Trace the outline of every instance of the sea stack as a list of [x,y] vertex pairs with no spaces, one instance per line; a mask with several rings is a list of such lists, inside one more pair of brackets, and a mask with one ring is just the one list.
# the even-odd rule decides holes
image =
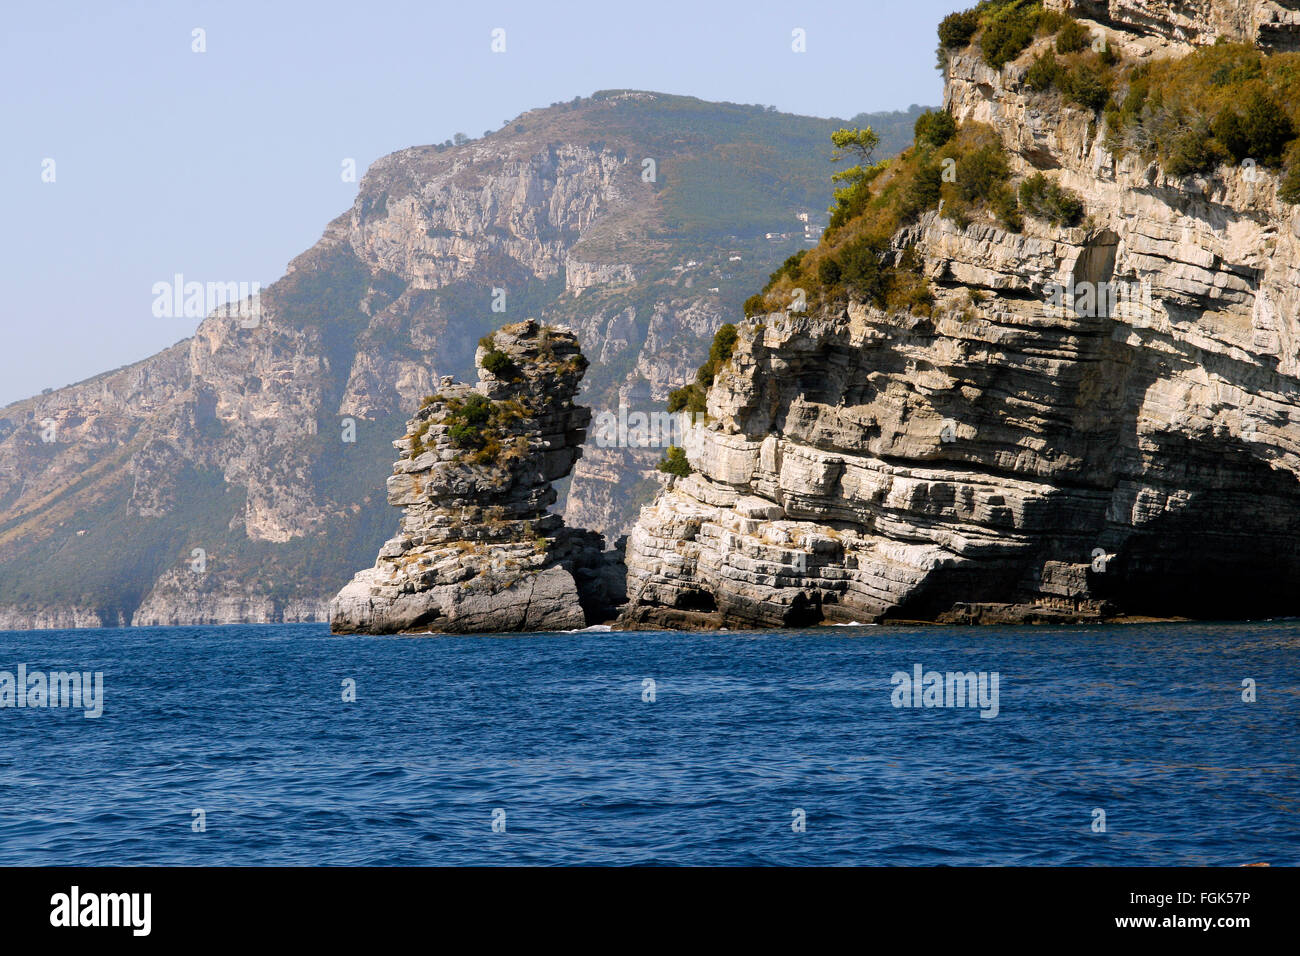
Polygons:
[[375,566],[358,573],[330,603],[331,630],[337,633],[456,633],[571,630],[609,619],[620,597],[616,557],[604,554],[604,537],[593,532],[566,528],[561,517],[546,510],[558,499],[552,483],[568,475],[580,453],[592,412],[573,402],[588,364],[571,330],[544,326],[531,319],[501,329],[481,341],[475,357],[479,382],[472,386],[445,378],[437,394],[427,397],[394,445],[401,453],[387,482],[388,501],[404,511],[398,533],[381,548]]

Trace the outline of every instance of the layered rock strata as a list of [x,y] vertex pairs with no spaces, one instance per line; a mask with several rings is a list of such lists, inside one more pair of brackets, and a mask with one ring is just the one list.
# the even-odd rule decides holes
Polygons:
[[[913,619],[972,622],[1097,620],[1127,615],[1258,617],[1300,609],[1300,357],[1300,212],[1277,198],[1277,178],[1264,170],[1222,166],[1212,175],[1176,179],[1140,156],[1112,154],[1096,115],[1025,87],[1030,51],[1020,60],[992,70],[973,51],[949,57],[945,105],[959,123],[985,122],[1000,134],[1017,180],[1040,170],[1086,199],[1087,221],[1067,229],[1029,218],[1019,234],[984,219],[961,226],[933,211],[895,238],[895,249],[914,248],[935,291],[933,314],[889,313],[863,303],[811,316],[776,315],[742,325],[736,350],[708,394],[708,420],[686,442],[693,475],[677,480],[643,511],[628,543],[628,626],[778,626]],[[1145,55],[1144,41],[1165,37],[1166,26],[1147,27],[1130,2],[1110,4],[1113,17],[1086,24],[1119,48]],[[1154,4],[1195,21],[1180,37],[1213,39],[1231,4],[1215,3],[1216,19],[1194,18],[1199,4]],[[1106,305],[1083,307],[1074,291],[1105,295]]]
[[527,321],[501,329],[479,346],[475,359],[480,380],[473,386],[455,383],[449,376],[409,422],[407,434],[393,444],[403,452],[386,484],[389,503],[404,510],[398,533],[381,548],[375,566],[358,573],[330,604],[331,629],[337,633],[447,632],[453,633],[570,630],[609,619],[618,601],[617,555],[604,553],[602,535],[565,527],[561,517],[547,510],[557,499],[552,483],[568,475],[580,454],[591,412],[573,402],[587,364],[571,331]]
[[[574,329],[594,364],[584,379],[583,402],[601,410],[654,409],[703,358],[715,331],[772,266],[804,245],[803,215],[824,207],[827,137],[841,123],[646,91],[607,91],[524,113],[478,140],[404,149],[376,161],[363,177],[352,205],[267,288],[201,273],[177,278],[174,294],[186,298],[169,319],[144,316],[157,330],[186,326],[196,284],[207,314],[192,336],[132,365],[0,407],[0,628],[323,620],[331,597],[379,549],[389,530],[389,507],[376,490],[387,474],[388,441],[446,373],[472,379],[475,342],[501,320],[488,304]],[[619,536],[651,494],[658,449],[595,448],[570,475],[568,522]],[[881,155],[901,148],[915,111],[864,118],[882,134]],[[747,202],[716,202],[719,181]],[[143,281],[172,280],[180,262]],[[649,159],[659,175],[643,177]]]
[[1300,49],[1300,3],[1295,0],[1136,0],[1045,0],[1045,6],[1055,8],[1111,26],[1187,44],[1205,45],[1216,42],[1220,37],[1235,42],[1253,43],[1267,49],[1289,50]]

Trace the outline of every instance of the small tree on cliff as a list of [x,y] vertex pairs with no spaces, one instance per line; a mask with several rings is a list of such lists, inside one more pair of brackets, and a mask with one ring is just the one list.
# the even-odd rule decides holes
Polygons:
[[870,166],[874,150],[879,144],[879,138],[870,127],[863,129],[856,128],[852,129],[842,128],[832,133],[831,137],[833,146],[832,161],[839,161],[847,157],[857,157],[860,164],[836,173],[833,180],[851,182],[866,175],[866,170],[863,165]]
[[833,181],[844,185],[834,190],[833,194],[836,204],[831,210],[832,215],[831,226],[835,226],[851,217],[864,206],[869,194],[869,184],[884,167],[886,163],[872,164],[872,153],[879,144],[879,136],[868,126],[864,129],[842,128],[832,133],[831,139],[834,147],[832,161],[838,162],[848,158],[855,158],[859,160],[855,165],[837,172],[832,177]]
[[670,446],[666,451],[664,459],[657,463],[656,467],[658,471],[683,478],[688,477],[693,471],[687,460],[684,449],[677,446]]

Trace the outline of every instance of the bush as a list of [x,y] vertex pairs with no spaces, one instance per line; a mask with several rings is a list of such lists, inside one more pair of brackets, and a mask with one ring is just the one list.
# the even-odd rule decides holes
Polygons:
[[1281,181],[1278,195],[1283,202],[1291,204],[1300,204],[1300,166],[1295,166],[1287,170]]
[[1251,155],[1243,122],[1240,116],[1233,109],[1224,109],[1215,119],[1211,127],[1212,134],[1236,161]]
[[474,424],[484,424],[489,420],[492,410],[492,402],[482,394],[476,392],[469,396],[456,414],[465,421]]
[[1053,10],[1043,10],[1039,11],[1037,18],[1037,26],[1038,32],[1044,35],[1053,35],[1065,27],[1067,23],[1073,19],[1070,15]]
[[817,274],[819,283],[824,287],[830,287],[839,283],[842,271],[839,262],[831,256],[827,256],[818,265],[818,270]]
[[1103,70],[1097,65],[1081,62],[1059,76],[1058,85],[1066,100],[1096,111],[1101,110],[1107,103],[1110,97],[1110,88]]
[[1291,204],[1300,203],[1300,139],[1291,145],[1287,152],[1285,169],[1279,185],[1278,196],[1284,202]]
[[1119,71],[1120,87],[1128,89],[1116,107],[1108,110],[1109,141],[1117,151],[1130,150],[1158,159],[1169,174],[1178,177],[1211,171],[1220,163],[1252,159],[1265,166],[1281,166],[1300,128],[1300,53],[1264,53],[1247,44],[1224,43],[1202,48],[1179,59],[1150,62]]
[[1006,63],[1014,59],[1029,46],[1034,37],[1039,11],[1039,4],[1020,1],[1010,3],[988,16],[981,40],[984,62],[998,70]]
[[727,323],[720,327],[716,333],[710,349],[710,358],[719,362],[724,362],[731,357],[738,339],[738,331],[733,324]]
[[1015,191],[1004,183],[990,202],[991,207],[1001,222],[1010,230],[1018,233],[1023,227],[1023,221],[1018,206]]
[[[1001,137],[985,124],[971,123],[961,127],[938,148],[920,142],[901,154],[864,188],[859,205],[849,217],[843,204],[833,208],[832,224],[811,256],[789,261],[772,275],[759,300],[752,300],[745,311],[780,309],[796,288],[805,290],[811,313],[855,299],[892,311],[907,309],[924,315],[934,298],[922,264],[906,265],[907,250],[892,250],[892,239],[921,213],[936,208],[942,199],[944,216],[964,227],[976,215],[991,213],[1012,229],[1020,228],[1015,192],[1009,187],[1009,167]],[[927,136],[937,127],[933,118],[917,130]],[[682,408],[690,396],[684,392],[674,400]],[[957,176],[946,175],[951,168]]]
[[708,360],[697,370],[696,380],[698,384],[705,388],[712,385],[717,371],[729,360],[734,350],[738,335],[735,325],[728,323],[719,328],[710,347]]
[[689,476],[693,471],[687,460],[684,449],[677,446],[671,446],[666,450],[665,458],[655,465],[658,471],[683,478]]
[[496,377],[504,379],[511,378],[518,374],[519,370],[507,354],[494,348],[485,355],[482,362],[482,367]]
[[979,27],[979,11],[974,9],[949,14],[941,21],[938,29],[938,33],[941,49],[958,50],[967,46]]
[[670,391],[667,404],[667,410],[671,413],[682,411],[688,412],[693,416],[706,412],[706,398],[704,390],[697,384],[693,383],[681,388]]
[[973,151],[957,165],[957,181],[958,191],[962,198],[970,202],[994,199],[1000,187],[1004,187],[1010,176],[1010,166],[1000,145],[990,144]]
[[832,132],[832,161],[837,162],[848,157],[855,157],[860,161],[851,167],[837,171],[831,181],[844,184],[833,190],[833,195],[836,205],[828,228],[834,229],[839,224],[858,213],[870,197],[870,184],[888,166],[888,161],[872,163],[872,154],[879,142],[879,136],[869,126],[865,129],[853,128],[842,128]]
[[452,425],[449,430],[449,436],[452,442],[456,447],[464,449],[481,447],[484,443],[481,427],[462,422],[458,422]]
[[430,421],[426,419],[417,426],[411,437],[411,445],[409,457],[413,460],[421,455],[426,450],[424,444],[424,439],[431,425]]
[[840,280],[851,293],[864,300],[870,300],[880,307],[884,307],[886,300],[885,276],[882,261],[887,245],[886,241],[873,237],[864,237],[844,247],[839,256]]
[[922,269],[923,261],[912,246],[908,246],[903,252],[897,265],[885,273],[885,309],[892,311],[908,311],[918,315],[932,315],[934,300],[932,288]]
[[449,409],[444,422],[449,426],[449,437],[454,445],[459,448],[482,448],[487,440],[483,430],[492,417],[493,403],[482,394],[474,393],[461,404]]
[[911,221],[922,212],[938,205],[942,190],[942,170],[938,163],[932,161],[921,164],[917,169],[914,177],[904,190],[899,212],[901,221]]
[[1056,85],[1059,81],[1062,70],[1056,58],[1051,51],[1045,51],[1033,60],[1033,62],[1027,71],[1025,81],[1030,88],[1038,92],[1043,92]]
[[1242,51],[1228,53],[1228,57],[1213,68],[1209,76],[1209,85],[1218,87],[1238,85],[1263,77],[1263,65],[1256,51],[1252,50],[1241,56]]
[[719,368],[729,360],[734,351],[735,346],[738,340],[738,332],[735,324],[727,323],[720,327],[716,333],[710,347],[709,362],[713,364],[715,369]]
[[939,147],[950,141],[957,131],[957,124],[950,114],[942,110],[931,110],[923,113],[917,118],[914,128],[914,136],[917,144]]
[[862,178],[845,187],[836,188],[833,193],[835,202],[828,225],[828,231],[834,231],[863,211],[871,198],[870,179]]
[[1164,168],[1168,174],[1177,177],[1183,177],[1212,170],[1228,158],[1228,154],[1222,145],[1213,138],[1210,128],[1203,120],[1176,136],[1169,148]]
[[1256,88],[1246,101],[1244,113],[1238,114],[1233,108],[1225,108],[1216,118],[1212,127],[1213,134],[1237,163],[1250,157],[1263,165],[1278,166],[1286,146],[1297,135],[1291,120],[1273,98]]
[[1055,225],[1074,226],[1083,217],[1084,205],[1081,199],[1073,192],[1060,186],[1040,172],[1026,179],[1021,185],[1019,191],[1019,202],[1026,212]]
[[965,153],[957,155],[956,182],[943,190],[948,202],[944,205],[945,214],[960,225],[965,225],[971,212],[979,206],[986,206],[1009,230],[1018,231],[1022,225],[1016,203],[1016,196],[1009,184],[1011,174],[1010,166],[1000,139],[990,130],[974,138],[977,146],[972,144]]
[[762,289],[764,293],[768,291],[783,277],[796,275],[807,250],[801,250],[786,259],[778,269],[771,273],[767,282]]
[[1063,54],[1079,52],[1089,47],[1091,40],[1091,36],[1087,28],[1077,20],[1070,17],[1061,29],[1056,38],[1056,51]]

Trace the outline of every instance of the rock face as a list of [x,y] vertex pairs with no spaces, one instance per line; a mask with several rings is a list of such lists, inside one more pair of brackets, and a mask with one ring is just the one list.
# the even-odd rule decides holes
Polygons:
[[[444,374],[472,377],[477,339],[510,317],[531,315],[574,328],[592,362],[582,400],[600,410],[659,409],[669,390],[699,363],[715,330],[771,268],[806,242],[797,214],[825,208],[828,136],[841,122],[663,94],[611,91],[525,113],[480,140],[405,149],[381,159],[365,174],[353,205],[259,297],[256,321],[218,308],[202,320],[193,336],[143,361],[0,409],[0,620],[4,627],[323,620],[329,600],[390,533],[390,511],[377,489],[388,471],[388,442]],[[571,477],[570,521],[617,535],[655,488],[649,477],[662,449],[602,448]],[[886,131],[880,153],[902,147],[915,113],[861,118]]]
[[603,555],[603,538],[596,533],[565,528],[563,519],[547,510],[557,499],[552,483],[568,475],[580,454],[591,411],[573,403],[587,363],[571,330],[544,327],[531,320],[498,330],[477,352],[478,385],[456,384],[448,377],[408,424],[408,435],[393,444],[403,451],[387,484],[389,503],[404,510],[399,532],[382,547],[374,567],[358,573],[330,604],[331,629],[337,633],[447,632],[452,633],[566,630],[608,620],[621,600],[616,554]]
[[1295,0],[1128,0],[1046,0],[1045,5],[1117,28],[1146,33],[1180,43],[1202,45],[1214,43],[1221,37],[1236,42],[1252,43],[1268,49],[1293,50],[1300,48],[1300,3]]
[[[981,220],[962,227],[932,211],[894,240],[919,252],[937,295],[932,316],[888,313],[859,302],[838,313],[770,317],[742,325],[736,351],[708,394],[709,422],[692,433],[686,449],[695,473],[677,481],[643,511],[628,543],[628,626],[788,626],[830,621],[913,619],[974,622],[1091,620],[1123,615],[1260,616],[1300,610],[1300,307],[1300,210],[1277,199],[1275,175],[1225,166],[1210,176],[1176,179],[1134,156],[1115,156],[1092,112],[1035,95],[1024,86],[1024,61],[993,70],[973,53],[949,58],[945,105],[959,123],[984,122],[999,132],[1018,178],[1042,169],[1085,198],[1089,221],[1068,230],[1028,218],[1021,234]],[[1164,38],[1175,15],[1191,18],[1175,32],[1196,40],[1213,39],[1223,19],[1280,7],[1269,3],[1142,3],[1116,0],[1105,22],[1087,24],[1126,50]],[[1121,291],[1104,309],[1050,305],[1049,284]]]

